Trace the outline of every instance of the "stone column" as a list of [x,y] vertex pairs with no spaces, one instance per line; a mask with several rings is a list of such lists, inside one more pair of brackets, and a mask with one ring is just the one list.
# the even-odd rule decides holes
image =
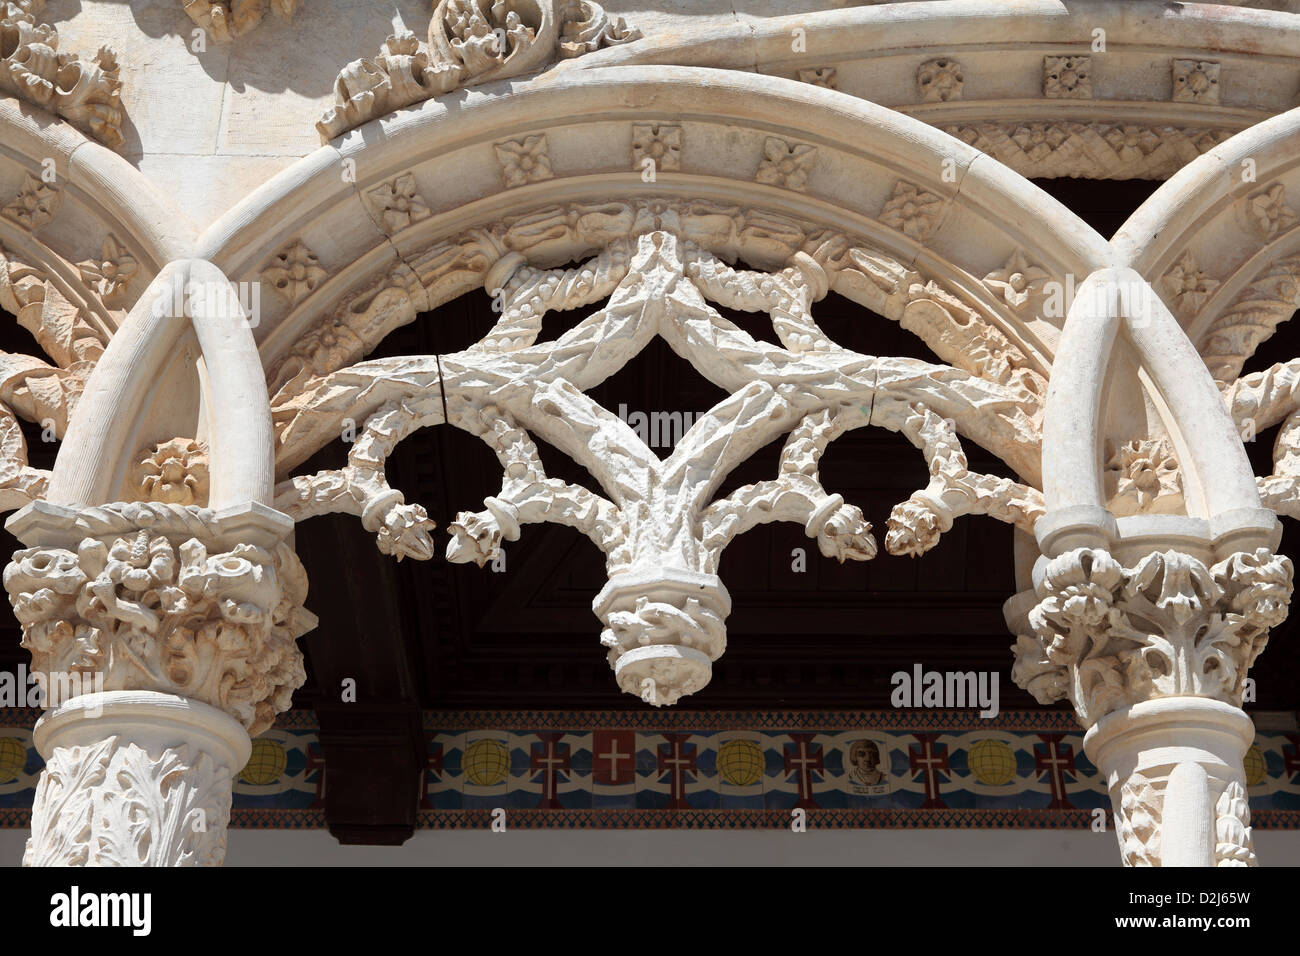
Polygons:
[[1008,601],[1006,616],[1018,635],[1013,678],[1043,703],[1069,698],[1085,728],[1085,751],[1107,779],[1124,864],[1154,866],[1254,866],[1242,759],[1254,738],[1253,724],[1240,707],[1248,671],[1267,641],[1269,629],[1285,619],[1292,590],[1292,562],[1265,549],[1234,553],[1210,566],[1204,556],[1173,549],[1151,552],[1126,567],[1104,548],[1074,548],[1040,564],[1035,590]]
[[3,579],[45,691],[47,712],[36,725],[35,742],[47,764],[38,786],[25,865],[220,865],[224,857],[233,778],[247,761],[251,737],[268,728],[306,677],[295,639],[315,624],[303,606],[307,582],[299,561],[285,541],[292,523],[282,514],[258,504],[218,513],[205,508],[141,502],[72,510],[38,501],[13,517],[7,526],[29,547],[14,554]]

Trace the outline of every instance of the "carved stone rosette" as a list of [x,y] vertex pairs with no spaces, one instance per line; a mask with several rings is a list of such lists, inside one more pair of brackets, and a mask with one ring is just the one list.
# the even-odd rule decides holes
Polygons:
[[1108,779],[1120,844],[1126,865],[1253,865],[1242,761],[1255,733],[1241,706],[1248,670],[1267,642],[1269,630],[1285,619],[1292,591],[1292,562],[1264,548],[1232,554],[1213,565],[1179,550],[1154,551],[1127,568],[1104,549],[1075,548],[1046,562],[1036,589],[1039,602],[1018,615],[1008,604],[1008,617],[1018,634],[1012,678],[1044,704],[1069,698],[1086,729],[1085,750]]
[[315,617],[302,607],[308,585],[301,564],[284,540],[288,519],[262,505],[220,514],[207,509],[152,502],[107,505],[77,511],[39,502],[21,511],[9,527],[31,547],[16,552],[3,577],[49,710],[38,726],[35,740],[47,763],[35,802],[28,864],[184,865],[219,864],[223,856],[232,777],[246,762],[250,737],[268,729],[306,677],[296,639],[314,626]]

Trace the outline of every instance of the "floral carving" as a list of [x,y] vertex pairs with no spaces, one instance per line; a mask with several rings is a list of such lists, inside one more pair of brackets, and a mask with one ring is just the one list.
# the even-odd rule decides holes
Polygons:
[[[251,30],[263,20],[268,4],[268,0],[183,0],[185,11],[196,24],[206,30],[219,42],[227,42]],[[278,16],[288,22],[304,0],[269,0],[270,6]]]
[[326,271],[320,266],[318,257],[299,239],[276,254],[272,265],[262,271],[262,277],[287,299],[291,308],[295,307],[314,291],[327,276]]
[[960,63],[950,58],[945,57],[926,61],[917,69],[916,82],[924,102],[943,102],[961,100],[964,81],[964,76]]
[[1174,59],[1171,64],[1172,82],[1172,101],[1177,102],[1191,102],[1214,105],[1220,103],[1220,66],[1219,62],[1190,59]]
[[395,233],[429,217],[431,213],[419,191],[413,173],[407,172],[381,185],[368,190],[367,194],[376,210],[382,218],[387,232]]
[[526,137],[522,140],[499,143],[494,147],[501,170],[502,178],[507,188],[553,179],[546,134],[537,134]]
[[652,160],[659,171],[676,171],[681,169],[681,155],[683,144],[683,131],[681,126],[657,124],[638,124],[633,126],[632,153],[634,169],[641,169],[646,158]]
[[94,284],[105,305],[114,306],[121,304],[130,280],[138,270],[138,263],[112,235],[107,235],[103,241],[99,259],[78,262],[78,268],[84,281]]
[[757,182],[798,191],[805,190],[816,159],[816,148],[806,144],[792,144],[775,137],[767,137],[764,144],[763,155],[755,177]]
[[1044,269],[1030,265],[1022,250],[1017,249],[1002,269],[991,272],[984,277],[983,282],[1000,295],[1013,310],[1021,312],[1040,295],[1051,277]]
[[158,502],[186,506],[207,504],[209,481],[207,449],[205,444],[192,439],[176,438],[139,452],[137,465],[133,474],[133,482],[137,500]]
[[1161,282],[1165,290],[1172,299],[1175,311],[1184,316],[1192,316],[1198,313],[1208,298],[1220,284],[1217,280],[1209,278],[1197,265],[1190,252],[1186,250],[1176,264],[1162,277]]
[[1298,219],[1296,212],[1288,206],[1285,200],[1285,186],[1279,183],[1249,197],[1245,201],[1246,217],[1252,229],[1261,240],[1270,241],[1281,232],[1289,229],[1297,223]]
[[628,28],[621,18],[610,18],[595,0],[539,0],[535,3],[520,3],[515,0],[438,0],[430,23],[428,48],[423,50],[415,35],[405,32],[389,37],[377,57],[354,60],[342,69],[335,83],[335,102],[316,125],[325,142],[371,119],[463,87],[538,71],[557,61],[640,38],[640,31]]
[[890,198],[885,204],[879,218],[881,223],[899,231],[918,242],[923,242],[931,236],[937,227],[943,210],[943,202],[939,197],[905,181],[899,181],[895,185]]
[[1091,56],[1045,56],[1043,63],[1043,95],[1050,98],[1075,98],[1086,99],[1092,97],[1091,67]]
[[51,221],[61,205],[63,197],[61,190],[53,184],[44,182],[28,173],[16,196],[0,208],[0,214],[31,231]]
[[1116,515],[1128,515],[1151,511],[1169,513],[1178,510],[1182,504],[1182,489],[1179,465],[1168,439],[1163,437],[1158,439],[1136,439],[1122,444],[1110,454],[1106,463],[1109,500],[1108,507]]

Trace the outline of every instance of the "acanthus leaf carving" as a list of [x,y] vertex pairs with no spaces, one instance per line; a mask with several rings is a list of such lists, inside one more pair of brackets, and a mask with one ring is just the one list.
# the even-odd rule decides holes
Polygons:
[[121,126],[123,118],[119,69],[114,53],[108,47],[101,47],[92,61],[82,61],[76,53],[60,52],[58,31],[52,25],[36,22],[36,16],[44,8],[44,0],[7,0],[0,8],[0,90],[52,111],[110,148],[118,149],[124,142]]
[[438,0],[429,28],[427,50],[412,33],[402,33],[389,37],[378,57],[355,60],[343,68],[335,82],[335,102],[316,125],[324,143],[374,118],[460,88],[543,70],[554,62],[640,38],[640,31],[628,28],[621,18],[611,18],[595,0]]

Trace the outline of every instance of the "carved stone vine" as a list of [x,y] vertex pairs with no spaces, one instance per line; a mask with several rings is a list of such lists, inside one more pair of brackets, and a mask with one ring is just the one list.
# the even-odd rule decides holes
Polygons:
[[218,765],[210,755],[187,746],[150,751],[114,735],[93,744],[56,748],[46,762],[33,804],[32,831],[23,861],[24,866],[219,866],[225,857],[227,827],[231,805],[230,776],[239,769]]
[[37,21],[46,0],[7,0],[0,8],[0,91],[49,110],[111,148],[120,148],[124,141],[121,127],[123,116],[119,70],[114,53],[107,47],[101,47],[92,61],[82,61],[76,53],[59,51],[59,36],[55,26]]
[[611,18],[595,0],[438,0],[429,29],[427,47],[409,32],[389,37],[377,57],[355,60],[342,69],[335,83],[335,103],[316,125],[324,143],[374,118],[460,88],[539,71],[559,60],[578,56],[609,46],[630,42],[640,37],[640,31],[628,28],[621,18]]
[[1037,589],[1041,601],[1029,612],[1028,623],[1034,634],[1018,636],[1012,678],[1044,704],[1068,697],[1085,726],[1091,726],[1108,712],[1142,701],[1171,696],[1211,697],[1240,707],[1247,671],[1267,642],[1269,630],[1285,619],[1292,591],[1293,568],[1289,559],[1263,550],[1236,553],[1211,567],[1184,552],[1153,552],[1130,568],[1121,566],[1107,551],[1080,548],[1051,559]]

